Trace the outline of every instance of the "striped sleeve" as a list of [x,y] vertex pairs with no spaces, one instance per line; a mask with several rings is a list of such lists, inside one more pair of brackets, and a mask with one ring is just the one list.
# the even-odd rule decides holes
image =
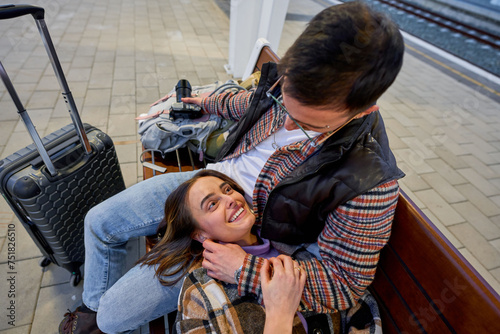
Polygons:
[[223,118],[228,119],[238,120],[241,118],[248,107],[253,96],[254,90],[235,92],[231,90],[227,90],[219,94],[209,97],[203,98],[201,105],[206,112],[210,114],[214,114]]
[[[307,280],[301,303],[302,310],[310,310],[323,313],[347,309],[354,305],[374,279],[381,249],[386,245],[389,239],[399,192],[399,187],[397,181],[393,180],[377,187],[345,203],[329,214],[324,228],[318,238],[321,260],[315,258],[308,261],[299,261],[307,273]],[[255,294],[261,303],[262,297],[258,272],[264,260],[247,254],[239,283],[239,295]]]

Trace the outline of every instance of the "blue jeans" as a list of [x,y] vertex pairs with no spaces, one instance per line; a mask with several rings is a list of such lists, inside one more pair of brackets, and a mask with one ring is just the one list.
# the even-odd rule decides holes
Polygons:
[[86,306],[98,312],[97,321],[102,330],[108,333],[127,333],[156,318],[177,309],[177,299],[182,283],[182,279],[174,286],[163,287],[154,275],[154,267],[136,266],[124,275],[127,240],[138,237],[155,234],[158,225],[164,215],[164,204],[167,197],[178,185],[192,177],[197,171],[178,173],[170,173],[154,177],[134,185],[91,209],[85,219],[85,246],[86,250],[83,301]]

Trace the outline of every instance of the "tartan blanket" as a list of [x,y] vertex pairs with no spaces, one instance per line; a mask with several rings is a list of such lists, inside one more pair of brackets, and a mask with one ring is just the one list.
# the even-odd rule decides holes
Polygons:
[[[197,268],[187,275],[179,296],[177,318],[173,329],[174,333],[186,333],[190,334],[207,333],[239,333],[250,334],[263,333],[265,321],[265,309],[258,303],[257,299],[250,296],[239,297],[236,284],[230,284],[216,280],[208,276],[204,268]],[[382,333],[381,322],[376,302],[367,290],[356,306],[348,310],[329,314],[319,314],[311,312],[298,312],[294,319],[293,333],[305,333],[310,332],[314,329],[321,329],[323,333],[366,333],[377,334]],[[301,317],[307,321],[308,332],[304,326]]]

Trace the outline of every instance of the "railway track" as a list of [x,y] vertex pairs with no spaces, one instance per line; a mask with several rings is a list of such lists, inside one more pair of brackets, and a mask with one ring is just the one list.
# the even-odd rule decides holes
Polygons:
[[[450,14],[442,15],[443,9],[428,9],[407,0],[364,0],[373,8],[389,15],[399,26],[401,30],[480,68],[500,78],[500,23],[490,18],[485,18],[478,22],[480,16],[457,10]],[[346,2],[353,0],[342,0]]]
[[442,27],[449,29],[449,30],[467,37],[483,44],[488,45],[496,49],[500,50],[500,36],[494,34],[451,18],[418,6],[408,2],[399,0],[376,0],[376,1],[398,9],[404,12],[415,16]]

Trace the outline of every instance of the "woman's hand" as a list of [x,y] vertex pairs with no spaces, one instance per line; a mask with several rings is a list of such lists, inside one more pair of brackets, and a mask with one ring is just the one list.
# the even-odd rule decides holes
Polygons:
[[293,320],[295,314],[299,305],[306,280],[306,273],[299,265],[288,256],[280,255],[278,257],[265,260],[260,272],[262,290],[264,303],[266,310],[266,320],[264,333],[291,333]]

